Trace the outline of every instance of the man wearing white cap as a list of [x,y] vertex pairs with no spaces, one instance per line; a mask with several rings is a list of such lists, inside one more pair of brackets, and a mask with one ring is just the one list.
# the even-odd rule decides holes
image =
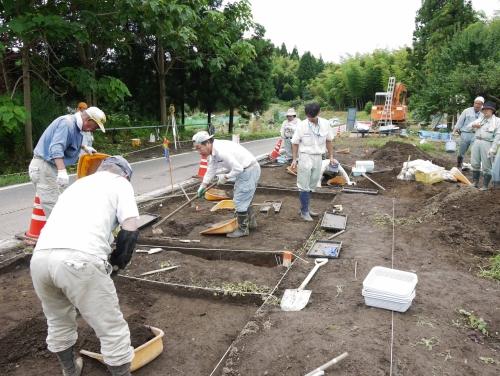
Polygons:
[[283,140],[287,161],[291,161],[293,157],[292,152],[292,145],[291,140],[295,131],[300,120],[296,116],[296,112],[294,108],[289,108],[286,114],[286,120],[284,120],[281,127],[280,134]]
[[227,170],[227,173],[217,175],[217,184],[224,184],[230,180],[235,179],[233,198],[235,205],[238,223],[238,227],[234,232],[227,234],[227,237],[235,238],[249,235],[249,229],[255,229],[257,225],[254,212],[251,205],[261,172],[260,166],[255,157],[245,148],[239,144],[226,140],[214,140],[213,135],[209,135],[206,131],[199,131],[192,138],[195,148],[200,154],[204,158],[210,157],[208,167],[197,193],[199,198],[203,196],[211,180],[216,176],[216,172],[221,169]]
[[498,144],[500,143],[500,118],[495,117],[496,107],[494,102],[485,102],[482,108],[483,119],[474,121],[469,127],[475,131],[475,139],[471,149],[471,161],[474,187],[479,188],[479,183],[481,171],[483,175],[483,186],[480,190],[487,190],[492,177],[492,163],[497,153]]
[[484,97],[479,96],[474,99],[473,107],[468,108],[463,111],[454,127],[454,132],[460,134],[460,145],[457,158],[457,167],[462,169],[462,164],[466,153],[468,149],[474,141],[475,130],[470,128],[466,128],[468,125],[477,120],[481,120],[482,116],[481,110],[484,103]]
[[[106,121],[106,117],[103,111],[96,107],[90,107],[85,110],[71,115],[65,115],[57,118],[46,128],[39,140],[33,152],[34,156],[29,166],[29,176],[35,187],[36,193],[39,197],[46,216],[48,218],[60,194],[69,183],[69,177],[65,166],[77,164],[83,140],[83,131],[93,132],[99,129],[105,133],[104,125]],[[94,148],[87,147],[85,152],[92,153],[97,152]]]
[[[131,183],[132,167],[122,156],[113,156],[104,160],[96,173],[79,179],[61,194],[39,238],[30,263],[30,268],[34,289],[41,302],[48,326],[46,342],[49,350],[57,356],[65,376],[81,376],[83,364],[81,357],[75,355],[74,348],[78,336],[77,332],[76,309],[95,332],[100,341],[100,351],[107,366],[113,376],[130,376],[130,364],[134,356],[128,325],[121,312],[115,286],[110,273],[126,267],[132,257],[139,232],[137,226],[138,210]],[[119,223],[120,229],[116,237],[116,249],[112,249],[113,237],[112,233]]]

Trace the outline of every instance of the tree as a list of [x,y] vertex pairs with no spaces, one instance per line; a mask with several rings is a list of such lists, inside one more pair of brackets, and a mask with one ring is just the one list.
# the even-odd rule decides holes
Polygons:
[[288,52],[285,44],[284,41],[281,45],[280,50],[280,55],[284,57],[288,57]]

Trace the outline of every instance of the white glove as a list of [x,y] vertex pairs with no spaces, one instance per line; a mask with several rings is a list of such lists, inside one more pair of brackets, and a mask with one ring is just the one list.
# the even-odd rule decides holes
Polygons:
[[64,187],[68,186],[69,182],[69,177],[67,173],[66,169],[61,169],[63,170],[58,170],[56,181],[59,187]]
[[218,178],[217,184],[220,185],[227,183],[228,180],[225,174],[220,174],[218,175],[217,176],[217,180]]
[[89,154],[93,154],[97,152],[96,149],[90,146],[84,146],[84,151]]
[[495,158],[496,153],[495,150],[491,149],[488,152],[488,157],[491,158]]

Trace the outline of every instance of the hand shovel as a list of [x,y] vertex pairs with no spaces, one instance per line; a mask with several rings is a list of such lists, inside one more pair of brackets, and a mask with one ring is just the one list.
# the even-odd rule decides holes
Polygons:
[[303,309],[307,304],[309,300],[312,290],[303,290],[306,286],[320,267],[328,262],[328,258],[316,258],[314,267],[309,273],[298,289],[286,289],[283,296],[281,300],[281,309],[284,311],[299,311]]

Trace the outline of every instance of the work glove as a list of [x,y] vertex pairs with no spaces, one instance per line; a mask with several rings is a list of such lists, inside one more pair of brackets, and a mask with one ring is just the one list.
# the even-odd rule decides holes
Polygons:
[[228,180],[225,174],[220,174],[218,175],[217,176],[217,183],[218,185],[222,185],[226,183],[227,183]]
[[61,169],[63,170],[58,170],[56,181],[59,187],[64,187],[68,186],[69,182],[69,177],[67,173],[66,169]]
[[199,189],[198,187],[197,196],[198,198],[202,198],[204,195],[206,191],[206,187],[205,187],[202,185],[200,185]]
[[93,154],[97,152],[96,149],[90,146],[84,146],[84,151],[89,154]]
[[496,155],[496,153],[494,149],[490,149],[488,152],[488,157],[492,159],[494,159]]

